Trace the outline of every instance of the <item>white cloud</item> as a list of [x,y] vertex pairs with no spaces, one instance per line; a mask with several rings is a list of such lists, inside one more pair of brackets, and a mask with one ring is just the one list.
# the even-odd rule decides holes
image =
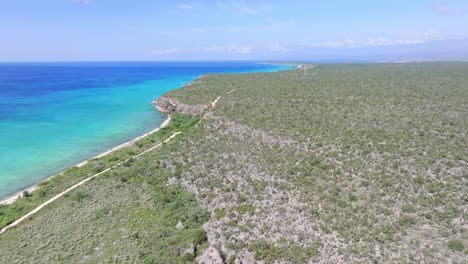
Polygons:
[[223,25],[211,27],[203,28],[204,32],[212,31],[225,32],[233,33],[236,32],[257,32],[261,33],[268,32],[279,32],[284,31],[290,28],[295,24],[292,22],[282,23],[275,21],[269,21],[271,22],[249,25]]
[[432,11],[437,14],[441,15],[450,16],[462,16],[468,14],[468,5],[464,4],[454,5],[453,3],[450,5],[444,2],[437,2],[432,5]]
[[169,49],[155,50],[150,53],[154,56],[159,56],[173,54],[180,53],[184,52],[184,49],[172,48]]
[[288,51],[289,49],[285,47],[278,44],[274,44],[276,45],[273,45],[267,49],[271,52],[281,52]]
[[186,10],[188,9],[192,9],[194,6],[192,4],[184,3],[178,3],[176,6],[177,8]]
[[88,5],[92,3],[94,1],[92,0],[74,0],[72,1],[80,4],[87,5]]
[[211,46],[194,48],[189,48],[185,49],[181,48],[171,48],[151,51],[151,55],[156,56],[163,56],[167,55],[194,52],[220,53],[241,54],[248,54],[253,52],[257,49],[253,46],[241,45],[215,45]]
[[154,56],[160,56],[165,55],[185,53],[194,52],[220,53],[244,54],[251,53],[257,49],[253,46],[231,45],[214,45],[210,46],[193,48],[171,48],[152,51],[151,54]]
[[[348,38],[341,40],[311,43],[309,42],[299,42],[293,45],[286,45],[278,43],[274,43],[269,45],[216,45],[188,48],[172,48],[157,50],[150,52],[154,56],[166,56],[174,54],[194,53],[207,55],[208,54],[257,54],[263,55],[277,53],[297,52],[298,51],[316,48],[356,48],[384,46],[411,45],[447,40],[454,40],[467,38],[467,35],[445,35],[433,30],[418,32],[402,32],[372,37],[362,38]],[[204,29],[192,28],[192,32],[205,32]]]
[[213,28],[217,31],[228,32],[241,32],[252,31],[256,31],[256,27],[254,26],[249,27],[247,26],[238,26],[229,25],[225,26],[221,26]]
[[433,4],[432,9],[435,13],[444,15],[448,13],[449,13],[450,10],[448,5],[445,3],[440,2],[438,3]]
[[230,1],[223,0],[225,1],[218,1],[217,0],[216,5],[220,10],[227,11],[233,11],[240,12],[246,14],[253,15],[258,13],[259,12],[255,9],[247,5],[246,1],[242,0],[228,0]]
[[256,48],[252,46],[245,46],[231,45],[225,46],[215,45],[213,46],[212,46],[201,48],[202,51],[211,52],[216,52],[235,53],[239,53],[243,54],[252,53]]
[[401,45],[407,45],[424,43],[437,41],[454,38],[449,36],[444,36],[436,31],[427,31],[418,33],[406,34],[403,36],[389,36],[385,37],[369,38],[365,41],[359,44],[362,46],[378,46]]
[[315,47],[338,48],[339,47],[366,47],[381,46],[404,45],[408,45],[432,42],[436,41],[456,39],[460,39],[466,36],[445,35],[433,30],[429,30],[424,32],[408,33],[409,32],[404,33],[396,34],[385,36],[379,36],[357,39],[348,39],[332,41],[328,42],[310,43],[303,43],[302,46]]

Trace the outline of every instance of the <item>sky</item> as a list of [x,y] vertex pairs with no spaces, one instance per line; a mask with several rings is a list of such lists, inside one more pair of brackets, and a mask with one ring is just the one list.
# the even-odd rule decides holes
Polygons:
[[433,1],[429,0],[395,0],[389,1],[367,0],[337,0],[315,1],[309,0],[267,1],[231,0],[197,1],[193,0],[177,1],[141,0],[18,0],[12,1],[0,0],[0,61],[86,61],[153,60],[161,61],[176,60],[291,60],[314,61],[340,60],[344,61],[363,60],[468,60],[468,0]]

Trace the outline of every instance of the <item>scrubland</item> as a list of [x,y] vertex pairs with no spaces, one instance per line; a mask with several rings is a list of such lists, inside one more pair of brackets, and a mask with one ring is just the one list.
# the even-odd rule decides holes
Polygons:
[[[72,169],[51,181],[51,192],[62,187],[57,181],[63,178],[63,184],[74,181],[91,171],[108,166],[158,142],[176,129],[185,131],[176,140],[105,175],[90,182],[14,229],[0,236],[0,262],[19,263],[34,259],[38,262],[126,262],[171,263],[191,261],[210,262],[203,250],[207,248],[213,252],[211,261],[230,263],[367,263],[465,263],[468,252],[467,213],[468,189],[468,63],[408,63],[404,64],[355,64],[306,66],[307,70],[300,69],[274,73],[207,75],[180,89],[164,95],[189,105],[206,104],[221,96],[215,108],[209,109],[204,120],[197,125],[198,117],[178,116],[167,130],[129,148],[92,162],[80,169]],[[36,199],[42,199],[39,192],[14,204],[0,209],[0,223],[4,224],[35,204]],[[175,228],[180,221],[184,228]],[[48,191],[46,183],[41,190]]]

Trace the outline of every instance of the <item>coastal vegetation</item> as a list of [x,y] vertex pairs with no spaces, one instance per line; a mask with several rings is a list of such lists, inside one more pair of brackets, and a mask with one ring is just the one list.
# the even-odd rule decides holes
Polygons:
[[[100,262],[104,261],[123,262],[140,261],[150,263],[157,261],[172,263],[192,261],[196,255],[206,245],[206,232],[200,227],[208,218],[207,212],[199,207],[193,195],[182,189],[175,186],[167,187],[166,182],[170,172],[163,165],[158,163],[158,154],[150,152],[136,159],[132,159],[66,195],[27,220],[18,227],[7,231],[1,238],[0,259],[2,263],[38,263],[38,253],[40,263],[53,263],[66,261],[79,262]],[[0,218],[3,226],[12,222],[60,192],[81,180],[129,158],[163,141],[174,132],[179,131],[189,134],[195,123],[199,121],[198,117],[174,115],[169,125],[129,147],[118,150],[104,157],[91,160],[81,168],[73,167],[39,184],[37,189],[10,205],[0,206]],[[163,147],[170,149],[170,142]],[[182,228],[175,228],[180,221]]]
[[[199,104],[219,95],[223,96],[204,128],[205,132],[183,145],[184,153],[193,160],[190,172],[182,176],[188,183],[186,188],[198,194],[201,204],[210,211],[223,212],[224,217],[210,219],[208,231],[211,243],[228,255],[246,256],[248,251],[258,260],[269,262],[280,259],[288,262],[301,263],[300,259],[346,262],[434,262],[461,261],[466,258],[466,250],[457,250],[467,243],[466,222],[468,182],[468,104],[468,63],[408,63],[393,64],[322,65],[312,68],[269,74],[229,75],[213,75],[202,78],[189,87],[169,92],[165,96],[176,98],[186,104]],[[246,205],[254,207],[244,214]],[[175,155],[172,160],[181,161]]]
[[467,256],[468,166],[468,63],[407,63],[393,64],[304,65],[302,69],[270,73],[207,75],[178,90],[171,91],[163,95],[186,105],[205,105],[220,97],[215,108],[208,108],[205,118],[176,115],[170,126],[132,146],[90,162],[82,168],[73,168],[41,185],[39,189],[13,204],[0,208],[1,225],[7,224],[53,195],[83,178],[115,164],[160,142],[175,131],[185,131],[158,150],[130,161],[79,188],[24,223],[0,236],[0,262],[105,262],[175,263],[189,261],[218,260],[222,262],[297,263],[319,262],[352,263],[374,262],[383,263],[463,263]]

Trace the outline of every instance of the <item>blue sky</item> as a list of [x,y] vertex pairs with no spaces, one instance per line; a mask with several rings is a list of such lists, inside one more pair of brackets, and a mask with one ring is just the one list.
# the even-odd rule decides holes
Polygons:
[[0,2],[0,61],[148,60],[275,59],[313,60],[352,59],[357,57],[383,59],[468,59],[467,39],[468,35],[468,0],[439,1],[425,0],[395,0],[389,1],[367,0],[330,0],[324,1],[298,0],[276,1],[221,0],[215,1],[99,0],[17,0]]

